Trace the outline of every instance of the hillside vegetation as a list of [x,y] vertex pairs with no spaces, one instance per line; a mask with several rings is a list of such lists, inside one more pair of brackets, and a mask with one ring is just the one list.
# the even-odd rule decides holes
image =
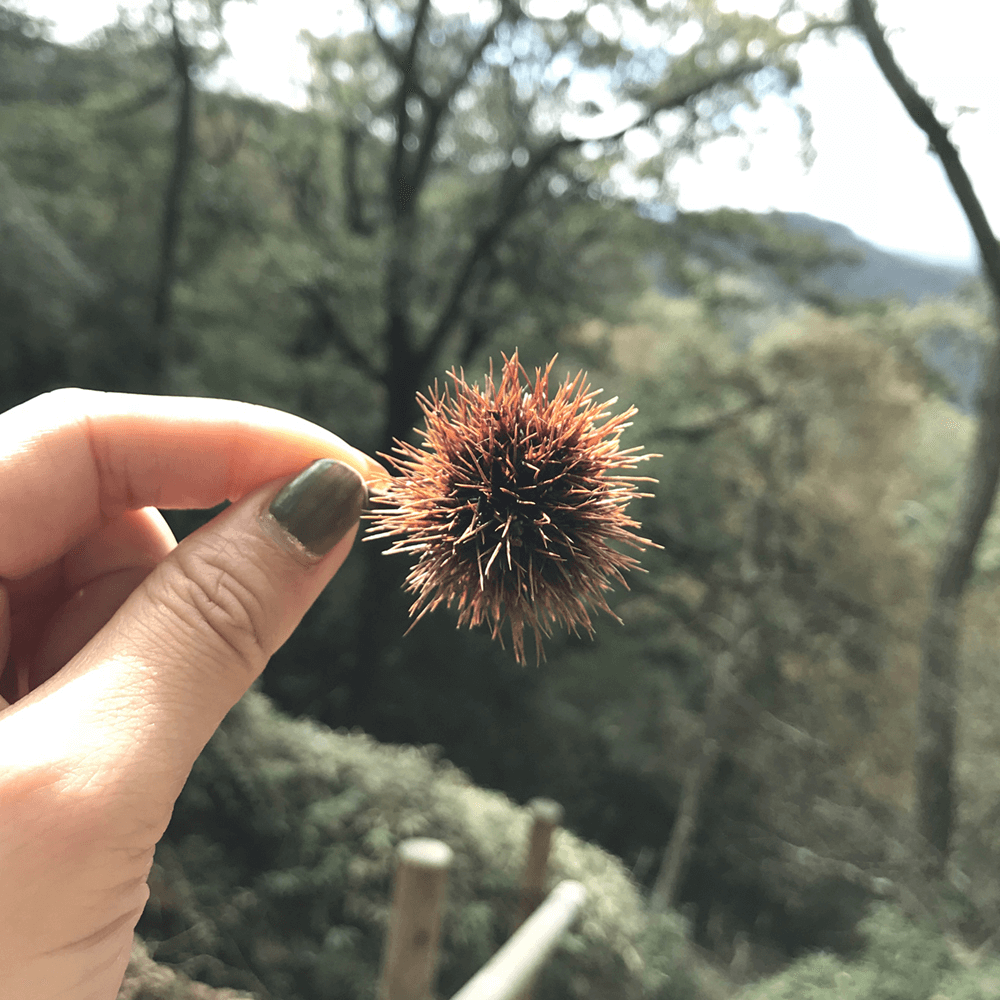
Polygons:
[[[639,409],[622,442],[660,455],[643,469],[659,481],[629,509],[658,547],[608,602],[623,624],[599,617],[594,637],[554,636],[544,666],[523,668],[482,630],[460,631],[444,608],[410,628],[404,560],[362,543],[198,763],[158,854],[126,998],[207,995],[199,984],[284,1000],[372,996],[396,844],[414,834],[440,837],[455,849],[439,991],[457,989],[504,939],[525,833],[524,801],[546,795],[566,809],[552,874],[579,877],[591,891],[586,914],[545,973],[537,998],[863,995],[988,997],[1000,911],[997,751],[1000,531],[994,516],[980,550],[963,621],[959,826],[949,869],[936,877],[910,823],[920,638],[935,557],[948,532],[974,427],[967,411],[992,323],[983,290],[973,282],[938,297],[855,295],[828,279],[864,265],[863,248],[791,220],[722,210],[655,223],[640,210],[671,197],[671,165],[795,85],[799,41],[773,22],[698,1],[652,15],[648,4],[628,8],[684,51],[669,63],[578,17],[555,23],[506,4],[488,39],[469,18],[428,5],[428,22],[388,10],[382,26],[309,41],[316,71],[309,106],[301,111],[200,89],[223,39],[219,4],[152,5],[143,23],[121,20],[81,47],[56,46],[31,17],[0,7],[0,408],[58,386],[230,397],[278,407],[320,423],[373,454],[416,436],[416,395],[456,365],[473,382],[515,347],[529,372],[557,355],[554,380],[586,369],[591,385]],[[614,98],[654,108],[657,155],[641,162],[621,134],[590,142],[560,132],[559,120],[593,123],[599,111],[544,75],[568,44],[601,68],[620,70]],[[623,163],[653,182],[642,203],[614,186]],[[181,536],[213,513],[174,511],[168,517]],[[397,63],[409,30],[421,56],[408,76]]]
[[[386,929],[396,845],[407,837],[433,837],[445,841],[456,853],[449,875],[438,982],[440,996],[451,996],[498,949],[512,929],[530,824],[527,812],[501,794],[478,788],[433,748],[384,746],[362,733],[332,732],[312,722],[287,720],[260,693],[251,693],[236,707],[207,748],[179,802],[168,838],[159,851],[151,882],[152,896],[140,929],[153,956],[218,986],[248,988],[260,997],[370,997],[377,978]],[[555,838],[549,868],[551,886],[565,877],[583,882],[589,895],[576,929],[568,934],[533,991],[536,997],[669,998],[711,996],[712,975],[689,954],[681,921],[673,915],[650,920],[635,885],[619,860],[563,830]]]

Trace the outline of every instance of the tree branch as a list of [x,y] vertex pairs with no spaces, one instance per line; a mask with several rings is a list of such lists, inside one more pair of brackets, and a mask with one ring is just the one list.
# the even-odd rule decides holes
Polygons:
[[[591,140],[585,138],[559,136],[543,147],[521,169],[510,164],[499,185],[503,195],[491,222],[481,229],[456,277],[446,303],[421,354],[422,359],[429,361],[447,337],[461,310],[461,303],[483,258],[493,249],[519,214],[524,192],[540,173],[555,161],[564,150],[581,147],[586,141],[617,142],[634,129],[646,125],[660,112],[681,107],[712,88],[753,74],[769,67],[771,63],[761,60],[749,60],[724,69],[672,94],[660,101],[635,122],[613,133]],[[788,45],[805,39],[814,30],[841,26],[843,22],[816,22],[788,40]]]
[[692,100],[717,86],[733,82],[771,67],[771,63],[763,60],[747,60],[720,71],[668,96],[651,107],[647,112],[634,122],[616,132],[590,140],[578,139],[576,144],[581,144],[585,141],[610,142],[620,141],[631,131],[649,124],[659,113],[683,107]]
[[657,438],[663,437],[679,439],[689,443],[697,443],[725,428],[736,423],[745,416],[771,404],[774,400],[763,396],[703,420],[684,425],[666,425],[654,428],[650,435]]
[[409,115],[406,104],[416,89],[416,54],[430,8],[430,0],[419,0],[409,43],[399,66],[401,77],[395,101],[396,136],[390,178],[390,203],[395,217],[399,218],[412,212],[415,204],[410,182],[406,174],[406,156],[405,141],[409,131]]
[[529,186],[563,149],[579,144],[574,140],[560,138],[549,144],[523,168],[517,168],[512,161],[499,185],[504,193],[491,222],[480,230],[453,284],[445,305],[427,342],[419,354],[422,363],[427,365],[440,348],[461,312],[462,303],[480,264],[496,245],[513,222],[527,207],[523,196]]
[[351,340],[339,319],[331,309],[321,289],[312,284],[299,287],[298,292],[311,308],[315,320],[321,329],[327,341],[339,349],[349,363],[373,381],[384,384],[386,379],[384,372],[377,368],[358,346]]
[[174,128],[173,157],[164,195],[160,232],[158,261],[154,284],[151,324],[159,356],[159,376],[164,387],[169,388],[168,378],[175,351],[175,345],[170,326],[177,269],[177,259],[183,215],[183,200],[194,150],[194,101],[195,87],[191,72],[192,51],[182,36],[174,4],[172,0],[169,5],[171,23],[171,58],[180,89]]
[[361,0],[371,26],[372,33],[383,52],[392,64],[401,70],[405,55],[393,45],[381,32],[376,21],[374,9],[370,0]]
[[[589,140],[579,139],[579,143],[586,141],[609,142],[619,141],[628,133],[634,129],[648,125],[659,113],[683,107],[692,100],[719,85],[733,83],[742,78],[751,76],[765,69],[774,67],[773,61],[754,59],[737,63],[668,96],[654,105],[636,121],[616,132]],[[805,41],[816,30],[830,30],[846,26],[851,22],[840,20],[824,20],[816,19],[801,31],[784,39],[781,45],[788,46]]]
[[358,177],[358,149],[361,139],[361,131],[359,127],[352,125],[344,128],[343,133],[344,156],[343,171],[343,178],[345,193],[345,220],[351,232],[363,236],[370,236],[374,228],[366,217]]
[[[417,10],[407,49],[398,48],[377,29],[370,0],[363,1],[379,45],[402,76],[394,101],[397,121],[397,132],[388,192],[396,219],[398,247],[389,268],[390,321],[387,328],[393,337],[408,336],[404,304],[408,282],[407,261],[412,255],[410,235],[400,224],[409,216],[415,202],[416,186],[422,182],[430,161],[435,137],[450,100],[478,63],[508,10],[503,10],[481,35],[445,94],[432,99],[421,87],[415,76],[416,51],[430,0],[423,0]],[[498,182],[498,195],[492,216],[480,227],[463,259],[459,262],[442,308],[422,344],[407,345],[406,364],[430,365],[462,314],[463,304],[487,257],[491,255],[517,218],[530,208],[526,196],[527,189],[568,149],[579,148],[588,138],[558,135],[539,147],[520,168],[511,162]],[[748,60],[713,73],[655,103],[641,119],[596,141],[618,142],[629,132],[648,123],[657,113],[683,106],[707,91],[751,75],[771,66],[772,61]],[[404,142],[408,119],[406,99],[417,95],[427,111],[428,117],[415,168],[407,173]],[[842,22],[816,22],[783,42],[786,46],[803,40],[815,29],[841,26]],[[402,345],[389,345],[393,353],[400,353]]]
[[483,33],[476,45],[467,55],[464,65],[438,97],[432,98],[425,96],[424,102],[428,109],[427,122],[421,136],[418,157],[412,171],[411,185],[414,190],[419,190],[423,185],[436,143],[441,120],[457,93],[466,82],[488,46],[493,40],[500,25],[506,17],[505,4],[501,4],[500,12]]

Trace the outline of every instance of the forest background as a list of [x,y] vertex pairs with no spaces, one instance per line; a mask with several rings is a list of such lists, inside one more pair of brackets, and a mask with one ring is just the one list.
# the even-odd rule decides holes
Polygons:
[[[431,2],[367,4],[365,31],[310,41],[315,77],[305,111],[211,91],[201,85],[224,48],[222,1],[154,2],[140,22],[122,19],[79,47],[49,42],[43,24],[0,5],[0,410],[58,386],[236,397],[307,416],[374,454],[412,436],[416,395],[455,364],[474,379],[515,346],[529,370],[559,352],[556,377],[585,368],[594,384],[638,405],[626,442],[657,452],[654,495],[635,504],[644,532],[660,546],[611,604],[625,624],[600,621],[594,639],[560,635],[547,644],[547,662],[524,669],[484,634],[455,631],[447,612],[426,618],[407,635],[406,564],[360,546],[267,672],[261,690],[277,709],[251,698],[210,746],[182,798],[154,869],[154,890],[141,930],[156,958],[260,997],[370,996],[388,861],[399,836],[434,829],[436,783],[457,780],[438,757],[521,803],[538,794],[558,799],[568,828],[625,865],[617,892],[647,897],[642,935],[655,925],[661,937],[581,978],[571,949],[550,995],[602,995],[615,961],[655,970],[633,995],[726,991],[824,948],[872,966],[923,954],[919,989],[911,984],[898,996],[940,992],[942,978],[989,966],[993,936],[1000,927],[996,779],[1000,534],[991,522],[966,596],[961,646],[957,821],[947,857],[930,858],[911,824],[921,634],[935,562],[956,506],[965,455],[974,432],[974,382],[994,333],[982,283],[933,268],[938,297],[852,295],[834,279],[860,267],[862,252],[798,218],[670,213],[672,166],[720,135],[741,137],[740,116],[772,93],[794,100],[800,42],[848,29],[788,4],[784,17],[764,20],[706,2],[585,4],[554,20],[512,1],[446,14]],[[442,975],[458,982],[498,932],[481,894],[496,902],[507,890],[481,845],[482,871],[449,933]],[[438,747],[415,758],[379,758],[374,743],[323,743],[333,757],[359,755],[322,776],[306,767],[309,741],[288,717],[364,732],[383,743]],[[404,811],[376,777],[380,769],[413,771]],[[844,992],[842,960],[791,966]],[[693,954],[727,965],[731,982],[692,972]],[[601,82],[600,98],[573,83],[581,73]],[[174,512],[179,535],[205,516]]]

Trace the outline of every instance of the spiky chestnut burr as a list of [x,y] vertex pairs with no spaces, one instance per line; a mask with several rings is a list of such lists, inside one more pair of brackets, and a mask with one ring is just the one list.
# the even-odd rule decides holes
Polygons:
[[535,635],[537,658],[543,657],[542,640],[557,622],[577,634],[580,627],[592,636],[591,611],[603,610],[617,619],[603,596],[615,580],[627,587],[622,571],[638,568],[638,559],[612,547],[617,544],[641,551],[655,543],[634,533],[639,524],[625,513],[630,500],[650,494],[636,492],[636,484],[655,480],[617,474],[653,457],[638,447],[620,449],[620,436],[636,411],[634,406],[615,416],[608,411],[618,397],[599,404],[583,373],[567,378],[550,398],[549,379],[555,358],[543,370],[536,368],[533,387],[515,352],[504,363],[499,384],[494,382],[492,361],[482,389],[466,382],[463,370],[448,373],[454,385],[416,397],[425,419],[421,448],[396,440],[392,455],[383,455],[400,474],[373,494],[368,539],[397,538],[385,553],[418,556],[404,586],[417,597],[409,612],[417,621],[442,603],[457,604],[459,626],[486,623],[503,645],[502,626],[508,620],[517,661],[524,664],[524,629],[527,624]]

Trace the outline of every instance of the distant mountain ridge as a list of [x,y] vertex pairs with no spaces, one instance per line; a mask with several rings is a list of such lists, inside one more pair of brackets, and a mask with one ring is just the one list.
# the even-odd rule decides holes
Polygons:
[[[712,302],[716,316],[731,333],[733,345],[740,350],[805,304],[837,312],[867,301],[897,299],[912,307],[927,298],[951,298],[979,277],[976,266],[939,262],[882,248],[864,240],[846,226],[803,213],[751,213],[724,209],[706,213],[678,214],[672,221],[663,223],[666,248],[649,256],[653,282],[661,293],[670,297],[701,296]],[[948,326],[931,332],[920,347],[929,366],[943,376],[952,387],[955,406],[966,412],[972,410],[983,361],[983,343],[974,331]]]
[[[858,263],[836,263],[817,269],[813,278],[824,283],[841,301],[898,298],[913,306],[926,297],[944,298],[956,295],[964,286],[978,278],[978,268],[972,264],[964,265],[930,261],[920,257],[879,247],[861,238],[845,226],[802,213],[775,213],[789,230],[819,233],[832,249],[849,251],[861,257]],[[952,385],[954,405],[964,413],[973,411],[984,358],[984,348],[981,340],[971,331],[948,326],[933,332],[920,347],[926,362]]]
[[841,263],[817,269],[816,277],[828,285],[838,297],[850,299],[877,299],[889,297],[899,297],[911,305],[928,296],[949,296],[955,294],[961,286],[978,275],[976,266],[930,261],[919,256],[882,248],[861,238],[846,226],[804,213],[782,213],[776,212],[764,217],[782,222],[789,230],[817,233],[826,240],[831,249],[857,252],[863,259],[857,264]]

